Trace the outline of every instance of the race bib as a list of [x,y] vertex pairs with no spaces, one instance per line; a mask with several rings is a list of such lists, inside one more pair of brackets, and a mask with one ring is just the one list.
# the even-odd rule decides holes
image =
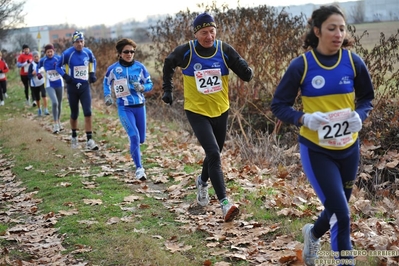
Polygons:
[[49,70],[45,73],[47,73],[47,78],[51,81],[55,81],[60,79],[61,77],[59,73],[55,70]]
[[23,68],[24,68],[24,72],[28,72],[29,70],[30,63],[26,64]]
[[130,92],[127,83],[127,79],[117,79],[119,80],[114,80],[114,89],[116,98],[120,98],[129,96],[130,94]]
[[0,73],[0,79],[4,79],[6,77],[4,73]]
[[73,76],[75,79],[88,80],[88,66],[75,66],[73,70],[74,76]]
[[352,133],[348,130],[349,124],[347,120],[349,119],[351,111],[349,107],[348,109],[344,109],[326,113],[324,114],[328,115],[330,122],[321,126],[319,130],[318,129],[319,144],[323,146],[338,147],[342,147],[348,144],[353,142],[353,138]]
[[197,89],[200,93],[207,94],[215,93],[220,91],[224,88],[222,87],[221,70],[219,69],[205,69],[207,70],[203,70],[195,71],[194,74]]

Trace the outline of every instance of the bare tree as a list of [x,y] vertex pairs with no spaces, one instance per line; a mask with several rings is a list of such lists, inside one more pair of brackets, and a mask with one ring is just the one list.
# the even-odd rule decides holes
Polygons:
[[365,18],[365,7],[364,0],[360,0],[362,1],[358,1],[355,6],[352,7],[350,11],[350,15],[352,18],[354,24],[359,24],[364,22]]
[[134,34],[133,37],[137,40],[135,41],[142,42],[150,42],[151,40],[149,36],[148,31],[146,28],[142,27],[138,27],[134,30]]
[[22,33],[14,36],[13,41],[14,46],[17,47],[22,50],[22,46],[25,44],[29,46],[31,51],[39,49],[38,48],[37,42],[31,34],[27,33]]
[[0,0],[0,40],[3,40],[7,35],[8,30],[15,28],[18,25],[24,22],[24,18],[22,13],[25,2],[25,1],[4,0]]

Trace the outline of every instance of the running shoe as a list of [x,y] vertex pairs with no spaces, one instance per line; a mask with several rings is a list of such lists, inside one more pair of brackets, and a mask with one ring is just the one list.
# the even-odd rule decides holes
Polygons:
[[71,137],[71,145],[72,149],[74,149],[78,148],[78,141],[77,137]]
[[59,125],[60,124],[54,124],[53,127],[53,134],[58,134],[60,130]]
[[91,139],[87,141],[86,144],[86,150],[98,150],[99,148],[93,139]]
[[233,220],[238,217],[239,213],[239,211],[238,207],[233,204],[230,203],[228,199],[226,199],[222,201],[221,205],[224,222],[229,222]]
[[303,227],[302,231],[304,239],[304,247],[303,249],[302,256],[304,263],[308,266],[313,266],[315,265],[315,261],[318,257],[318,252],[320,248],[320,239],[315,240],[311,232],[312,227],[313,229],[313,224],[307,224]]
[[135,177],[137,180],[141,180],[142,181],[146,180],[146,176],[144,168],[141,167],[137,168],[137,169],[135,173]]
[[208,184],[204,185],[200,182],[201,180],[201,176],[200,175],[196,178],[197,196],[197,203],[201,206],[207,206],[209,203]]

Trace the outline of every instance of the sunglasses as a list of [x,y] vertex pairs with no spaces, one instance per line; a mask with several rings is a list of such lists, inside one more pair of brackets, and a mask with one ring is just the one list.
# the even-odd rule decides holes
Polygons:
[[125,50],[123,51],[122,52],[122,53],[127,54],[131,53],[132,54],[136,53],[135,52],[134,50]]

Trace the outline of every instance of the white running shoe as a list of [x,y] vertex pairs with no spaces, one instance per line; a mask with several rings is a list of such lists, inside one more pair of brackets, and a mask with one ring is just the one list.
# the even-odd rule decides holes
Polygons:
[[59,125],[60,124],[54,124],[53,127],[53,134],[58,134],[60,130]]
[[318,257],[318,252],[320,248],[320,239],[314,240],[314,237],[312,236],[311,229],[313,228],[313,224],[307,224],[303,227],[302,231],[304,239],[304,247],[302,252],[302,256],[303,260],[307,266],[313,266],[315,265],[315,261]]
[[206,184],[207,185],[200,184],[200,180],[201,176],[200,174],[196,179],[197,195],[197,203],[201,206],[206,206],[210,203],[209,202],[208,185]]
[[1,101],[0,104],[0,106],[4,106],[4,101]]
[[230,203],[228,199],[225,199],[221,204],[222,211],[223,217],[224,222],[229,222],[235,219],[239,215],[239,211],[238,207],[233,204]]
[[4,93],[3,95],[5,99],[8,99],[9,97],[7,93]]
[[137,169],[135,173],[136,176],[134,177],[138,180],[141,180],[142,181],[146,180],[146,176],[144,168],[140,167],[138,168]]
[[99,148],[93,139],[91,139],[87,141],[86,144],[86,150],[98,150]]
[[71,145],[72,149],[74,149],[78,148],[78,141],[77,137],[71,137]]

